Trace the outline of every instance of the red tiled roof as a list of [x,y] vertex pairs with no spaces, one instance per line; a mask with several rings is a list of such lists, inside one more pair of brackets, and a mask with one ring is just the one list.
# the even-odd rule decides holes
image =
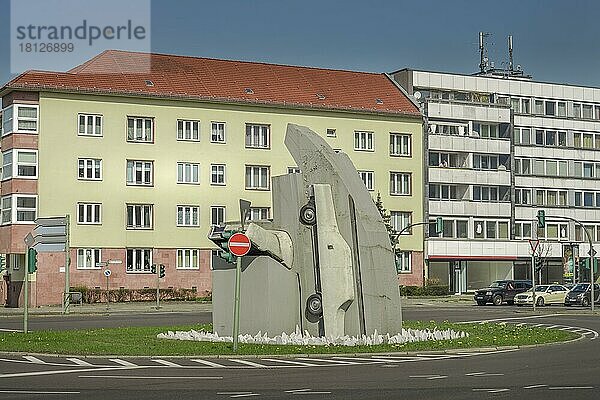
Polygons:
[[[12,89],[43,90],[182,98],[216,101],[251,103],[398,114],[420,116],[419,110],[395,84],[384,74],[347,71],[271,64],[169,55],[108,50],[67,72],[28,71],[13,79],[4,86],[2,93]],[[147,79],[152,82],[153,86],[146,84]],[[252,93],[247,93],[245,89],[252,89]]]

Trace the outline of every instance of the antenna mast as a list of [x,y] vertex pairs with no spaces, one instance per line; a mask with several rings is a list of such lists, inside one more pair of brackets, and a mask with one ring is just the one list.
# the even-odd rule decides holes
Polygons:
[[489,33],[485,33],[480,31],[479,34],[479,39],[480,59],[480,63],[479,65],[481,74],[482,73],[486,73],[488,68],[488,63],[487,50],[485,47],[485,38],[489,36]]
[[511,73],[512,75],[513,69],[513,37],[514,36],[510,35],[508,36],[508,40],[509,60],[509,70]]

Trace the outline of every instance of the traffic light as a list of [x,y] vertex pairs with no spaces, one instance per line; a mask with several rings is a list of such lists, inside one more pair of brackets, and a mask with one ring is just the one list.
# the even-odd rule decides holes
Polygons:
[[165,267],[163,264],[160,264],[159,273],[159,278],[164,278],[166,274]]
[[209,239],[214,243],[219,246],[220,250],[219,253],[219,257],[225,260],[230,263],[236,263],[236,257],[229,251],[228,242],[229,238],[234,234],[237,233],[237,230],[227,229],[226,231],[225,227],[217,226],[213,226],[209,235]]
[[156,265],[154,264],[152,265],[151,266],[151,272],[152,274],[156,274]]
[[[590,258],[585,257],[581,261],[583,269],[588,270],[589,270],[590,266]],[[598,259],[596,258],[594,258],[594,273],[596,274],[598,270]]]
[[443,220],[441,216],[438,216],[436,219],[436,232],[437,234],[441,234],[443,231]]
[[5,268],[5,256],[1,255],[0,256],[0,272],[4,270]]
[[35,249],[31,248],[28,251],[28,273],[32,273],[36,272],[37,268],[37,252]]
[[543,210],[538,210],[537,215],[538,224],[538,228],[544,228],[545,226],[545,211]]

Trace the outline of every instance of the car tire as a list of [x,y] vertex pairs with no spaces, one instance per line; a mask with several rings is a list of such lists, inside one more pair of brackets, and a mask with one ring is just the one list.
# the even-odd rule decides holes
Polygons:
[[543,297],[539,297],[536,301],[536,305],[542,307],[545,305],[545,301]]
[[307,298],[307,312],[312,315],[316,317],[318,317],[322,316],[323,311],[322,302],[322,298],[320,293],[314,293]]
[[495,295],[492,299],[492,303],[496,306],[498,306],[502,305],[503,300],[501,295]]
[[316,210],[314,204],[310,203],[305,205],[300,209],[300,214],[299,218],[301,223],[305,225],[311,226],[316,224]]
[[477,303],[479,306],[483,306],[487,304],[486,303],[485,301],[477,301]]
[[588,307],[590,304],[589,300],[587,298],[583,298],[581,304],[584,307]]

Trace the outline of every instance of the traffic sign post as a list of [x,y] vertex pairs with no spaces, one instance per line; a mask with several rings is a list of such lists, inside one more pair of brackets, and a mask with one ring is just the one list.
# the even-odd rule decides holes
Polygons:
[[535,276],[535,252],[539,245],[539,239],[530,239],[529,242],[531,250],[531,263],[532,285],[532,303],[533,311],[537,310],[536,309],[536,296],[535,287],[536,283]]
[[104,272],[104,276],[106,277],[106,293],[107,303],[106,312],[109,313],[110,294],[109,289],[109,278],[111,275],[111,271],[110,269],[106,269]]
[[239,322],[240,300],[241,273],[242,257],[250,251],[251,245],[249,238],[244,233],[236,233],[229,238],[228,245],[229,251],[237,257],[236,262],[235,296],[234,301],[234,312],[233,331],[232,335],[233,339],[233,351],[237,353],[239,337]]
[[24,272],[25,276],[24,283],[24,317],[23,330],[25,334],[28,333],[28,319],[29,297],[29,246],[27,246],[26,249],[25,264],[25,268]]

